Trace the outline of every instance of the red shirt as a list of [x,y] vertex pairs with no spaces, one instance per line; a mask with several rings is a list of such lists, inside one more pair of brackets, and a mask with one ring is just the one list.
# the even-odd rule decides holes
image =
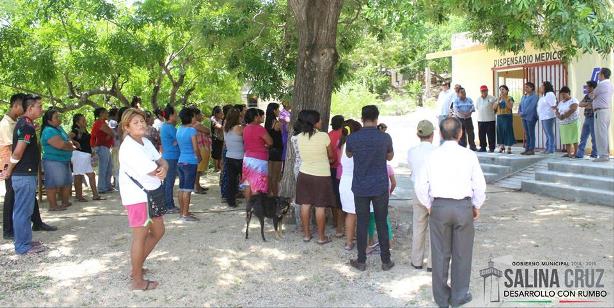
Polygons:
[[243,134],[245,157],[249,157],[258,159],[263,160],[268,160],[268,150],[265,145],[264,137],[267,133],[265,128],[257,124],[248,124],[244,129]]
[[103,146],[110,148],[114,146],[114,138],[101,130],[101,126],[106,125],[106,120],[100,119],[95,121],[92,127],[91,134],[90,143],[92,147]]
[[334,159],[330,164],[332,169],[333,168],[339,168],[340,166],[341,150],[338,145],[339,145],[340,139],[342,135],[342,131],[341,129],[339,130],[333,130],[328,133],[330,140],[330,145],[333,151],[334,155]]

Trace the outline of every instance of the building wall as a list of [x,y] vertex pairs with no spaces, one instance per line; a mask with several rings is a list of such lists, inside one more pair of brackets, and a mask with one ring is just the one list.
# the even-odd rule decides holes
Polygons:
[[[480,86],[484,84],[488,86],[490,94],[497,96],[499,91],[493,88],[493,71],[492,69],[495,65],[495,60],[508,57],[527,56],[535,55],[543,52],[528,46],[526,51],[516,55],[509,53],[501,53],[495,50],[479,49],[466,52],[461,52],[452,55],[452,85],[457,84],[461,84],[466,90],[468,96],[475,100],[480,95],[479,90]],[[590,79],[594,67],[607,67],[612,68],[614,65],[614,52],[608,55],[603,56],[596,54],[584,54],[573,60],[567,65],[567,84],[570,88],[573,96],[580,100],[584,97],[583,88],[586,81]],[[610,152],[614,155],[614,113],[613,111],[610,129]]]

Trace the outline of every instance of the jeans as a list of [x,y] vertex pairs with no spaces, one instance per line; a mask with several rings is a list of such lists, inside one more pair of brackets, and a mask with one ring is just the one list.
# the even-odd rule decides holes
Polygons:
[[467,146],[467,142],[470,146],[470,149],[475,150],[476,150],[475,140],[474,127],[473,122],[471,117],[467,118],[458,118],[460,121],[462,125],[462,135],[460,140],[459,143],[460,146],[465,147]]
[[584,158],[586,144],[589,136],[591,137],[592,147],[591,157],[596,158],[599,156],[596,144],[596,141],[594,125],[594,117],[585,117],[584,123],[582,127],[580,142],[577,151],[576,158]]
[[193,192],[197,178],[197,164],[178,163],[179,187],[179,191],[186,192]]
[[555,152],[556,144],[554,133],[554,127],[556,119],[557,118],[553,118],[545,120],[541,120],[544,132],[546,135],[546,147],[545,152],[548,153],[553,153]]
[[486,150],[487,146],[491,152],[495,150],[496,144],[496,121],[485,121],[483,122],[478,122],[478,129],[480,148],[482,150]]
[[224,179],[227,183],[226,199],[229,206],[233,207],[236,206],[236,196],[238,192],[239,183],[242,171],[242,160],[225,157],[225,163],[224,168],[226,175]]
[[525,135],[526,143],[525,148],[527,151],[531,150],[531,151],[535,149],[535,128],[537,121],[535,120],[528,120],[522,119],[522,122]]
[[379,196],[360,197],[355,195],[354,198],[356,208],[357,222],[357,236],[358,262],[362,263],[366,263],[366,254],[368,230],[370,211],[370,204],[373,203],[373,206],[380,249],[380,255],[382,263],[388,263],[391,261],[390,254],[390,249],[387,219],[388,214],[389,194],[387,192]]
[[96,152],[98,156],[99,161],[98,181],[98,192],[106,192],[111,190],[111,185],[110,180],[112,173],[113,168],[112,167],[112,163],[110,149],[105,146],[96,146]]
[[600,157],[609,158],[609,141],[608,134],[610,123],[611,111],[608,107],[607,109],[600,109],[594,111],[594,122],[596,143]]
[[168,170],[163,184],[164,186],[165,198],[165,202],[167,209],[171,209],[175,208],[175,205],[173,195],[173,191],[174,185],[177,175],[177,169],[178,159],[166,159],[168,166]]
[[30,222],[33,212],[36,198],[37,176],[18,176],[12,175],[12,184],[15,194],[13,215],[14,243],[16,254],[24,254],[31,249],[32,233],[32,228]]
[[[12,179],[8,177],[5,181],[6,194],[5,195],[3,207],[3,234],[13,236],[14,233],[13,228],[13,214],[15,199],[15,193],[12,184]],[[33,212],[31,219],[33,226],[41,226],[43,223],[40,214],[39,206],[37,201],[35,198],[35,204]]]

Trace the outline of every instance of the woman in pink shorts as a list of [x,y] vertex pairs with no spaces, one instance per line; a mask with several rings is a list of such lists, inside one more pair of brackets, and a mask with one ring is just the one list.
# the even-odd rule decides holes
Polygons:
[[143,274],[143,263],[164,234],[165,230],[163,218],[159,217],[150,218],[148,214],[147,195],[133,180],[137,181],[147,190],[154,190],[160,187],[168,169],[168,164],[149,140],[144,137],[147,127],[145,120],[145,114],[140,110],[132,108],[125,111],[121,119],[121,126],[126,135],[119,149],[119,161],[120,165],[119,176],[120,192],[122,203],[127,211],[129,225],[132,229],[131,260],[132,269],[131,274],[133,290],[148,290],[155,289],[159,283],[151,280],[145,280]]

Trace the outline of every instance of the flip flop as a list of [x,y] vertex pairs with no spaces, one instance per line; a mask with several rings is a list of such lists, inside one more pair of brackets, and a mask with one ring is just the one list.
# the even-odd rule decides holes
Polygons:
[[87,202],[90,200],[86,200],[88,199],[81,197],[83,198],[77,198],[75,199],[79,202]]
[[317,243],[320,245],[324,245],[333,241],[332,240],[331,238],[327,236],[325,240],[323,241],[318,240]]
[[98,201],[103,200],[107,200],[107,199],[100,196],[96,196],[98,197],[93,197],[92,200]]
[[354,246],[354,243],[353,243],[349,245],[346,244],[344,247],[345,250],[349,251],[353,250]]
[[312,239],[311,235],[309,238],[303,238],[303,242],[307,243],[311,241]]
[[146,285],[145,288],[141,289],[133,289],[133,291],[144,291],[153,290],[157,288],[158,287],[157,282],[149,280],[144,280],[146,281]]
[[68,208],[64,207],[57,207],[55,208],[51,208],[47,210],[51,212],[60,211],[64,211]]

